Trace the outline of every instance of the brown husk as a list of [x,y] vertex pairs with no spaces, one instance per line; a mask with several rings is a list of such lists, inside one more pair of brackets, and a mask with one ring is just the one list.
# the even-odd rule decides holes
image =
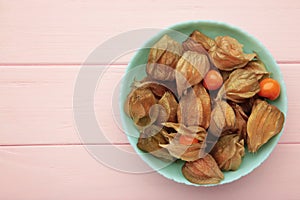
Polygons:
[[196,138],[198,141],[202,142],[204,141],[207,134],[206,130],[203,128],[199,126],[191,126],[187,127],[183,124],[168,122],[166,122],[161,125],[164,125],[166,127],[174,129],[177,133],[183,135],[188,136],[192,138]]
[[247,54],[246,55],[243,51],[243,45],[241,44],[235,39],[229,36],[219,36],[215,38],[215,41],[216,45],[209,49],[209,54],[211,59],[216,67],[221,70],[227,71],[231,71],[235,69],[244,67],[247,63],[253,59],[256,55],[255,53]]
[[230,104],[234,111],[235,112],[236,120],[235,126],[237,129],[236,133],[240,136],[241,140],[242,138],[246,143],[247,137],[247,123],[248,117],[244,112],[242,108],[242,107],[235,103],[231,102]]
[[175,78],[175,70],[177,62],[178,62],[183,51],[181,44],[171,38],[167,35],[164,35],[150,50],[150,52],[148,58],[148,62],[146,67],[146,71],[148,75],[155,79],[160,80],[166,81],[169,80],[174,80]]
[[247,99],[252,97],[260,91],[260,87],[255,73],[251,71],[243,69],[237,69],[232,72],[229,77],[224,83],[220,89],[218,93],[217,98],[218,100],[223,98],[228,99],[232,101],[237,103],[241,103],[245,101]]
[[190,38],[196,42],[197,43],[201,44],[201,45],[204,49],[208,51],[210,49],[216,45],[215,41],[204,34],[197,30],[195,30],[195,32],[194,30],[190,36]]
[[193,183],[198,184],[216,184],[220,182],[220,181],[224,179],[224,176],[213,157],[208,154],[204,157],[192,162],[186,162],[182,168],[182,173],[186,179]]
[[157,103],[157,101],[154,95],[150,89],[137,88],[132,90],[130,94],[129,94],[125,103],[125,107],[124,108],[126,113],[132,118],[135,125],[139,128],[147,126],[154,122],[157,119],[151,119],[151,118],[149,114],[150,109],[153,105]]
[[[139,88],[146,89],[150,89],[155,96],[159,98],[160,98],[168,91],[170,91],[167,86],[162,83],[159,82],[154,80],[149,80],[145,79],[141,81],[134,81],[132,85],[133,88]],[[145,77],[148,78],[148,77],[149,76]]]
[[203,143],[194,143],[190,145],[188,145],[180,144],[178,140],[176,139],[174,139],[170,141],[170,144],[164,145],[159,145],[162,147],[168,150],[168,151],[173,157],[186,161],[193,161],[198,159],[204,156],[204,147]]
[[201,44],[197,42],[193,39],[189,37],[187,40],[182,43],[182,44],[184,51],[193,51],[197,52],[201,54],[208,54],[208,53]]
[[137,144],[138,148],[155,156],[165,161],[173,161],[174,159],[168,152],[168,151],[160,146],[160,144],[167,144],[168,142],[164,135],[168,133],[165,130],[158,126],[152,125],[144,130],[141,134],[138,140]]
[[219,167],[222,171],[228,171],[233,170],[233,171],[238,169],[242,161],[242,157],[245,155],[244,140],[240,139],[239,135],[235,134],[230,134],[232,135],[226,135],[221,137],[218,141],[214,147],[211,152],[211,154],[217,163]]
[[250,116],[247,123],[247,144],[249,152],[257,152],[260,147],[264,144],[270,139],[281,131],[284,123],[284,116],[282,112],[276,107],[267,103],[268,102],[257,99],[255,102]]
[[195,93],[196,97],[201,99],[201,101],[203,109],[203,113],[202,117],[203,119],[203,123],[199,124],[201,126],[206,129],[208,128],[210,124],[211,114],[211,100],[210,95],[204,87],[202,83],[200,83],[194,86],[193,85],[193,89]]
[[163,109],[160,109],[159,112],[157,121],[159,124],[167,121],[170,122],[177,122],[177,112],[178,104],[174,96],[171,92],[165,92],[164,94],[158,102],[158,104],[162,106]]
[[201,82],[208,71],[210,67],[210,63],[208,57],[204,54],[200,54],[196,52],[188,51],[183,54],[183,55],[178,62],[176,68],[176,82],[178,94],[180,97],[187,88],[192,87],[192,86]]
[[[166,135],[164,135],[170,143],[165,145],[159,145],[162,147],[167,149],[171,155],[175,157],[181,159],[185,161],[193,161],[198,159],[204,156],[204,152],[205,144],[202,142],[205,140],[206,134],[206,130],[201,127],[197,126],[193,126],[187,127],[182,124],[167,122],[162,124],[167,128],[172,128],[177,132]],[[181,135],[186,136],[192,138],[196,138],[198,141],[198,143],[194,143],[189,145],[182,144],[179,142]]]
[[196,85],[188,90],[186,95],[183,95],[179,102],[179,106],[177,112],[178,122],[183,124],[187,126],[200,126],[206,129],[208,128],[210,121],[211,110],[210,99],[209,95],[206,90],[201,83]]
[[258,80],[262,79],[263,77],[267,77],[271,74],[266,70],[266,68],[263,62],[259,60],[254,60],[256,61],[251,61],[243,68],[246,70],[247,70],[251,71],[255,73]]
[[214,107],[211,114],[211,120],[210,125],[208,131],[214,135],[214,136],[219,137],[222,135],[230,134],[236,131],[237,130],[235,126],[236,121],[236,117],[234,111],[230,105],[225,101],[219,101],[215,102]]

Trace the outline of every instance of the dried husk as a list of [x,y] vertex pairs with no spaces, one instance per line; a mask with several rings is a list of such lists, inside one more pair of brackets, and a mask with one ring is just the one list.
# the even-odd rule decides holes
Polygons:
[[243,110],[241,106],[235,103],[230,103],[230,104],[234,111],[235,112],[236,120],[235,126],[237,130],[236,132],[240,137],[242,139],[246,142],[247,140],[247,125],[248,117]]
[[[178,123],[166,122],[161,125],[164,125],[166,127],[174,129],[178,134],[187,136],[192,138],[196,138],[198,141],[202,142],[204,141],[207,134],[206,130],[202,127],[198,126],[191,126],[187,127],[183,124]],[[173,135],[173,139],[175,136],[176,135]]]
[[222,171],[230,171],[230,170],[234,171],[238,169],[242,161],[242,157],[245,155],[244,140],[240,139],[239,135],[235,134],[230,134],[232,135],[226,135],[221,137],[217,143],[215,145],[211,152],[211,154],[217,163],[219,167]]
[[197,30],[195,30],[195,32],[194,30],[190,36],[190,38],[196,42],[197,43],[201,44],[201,45],[204,49],[208,51],[210,49],[216,45],[215,41],[204,34]]
[[132,118],[135,125],[139,128],[147,126],[154,122],[157,118],[154,119],[149,115],[150,109],[153,105],[157,103],[157,101],[154,95],[150,89],[136,88],[131,91],[126,100],[124,109],[128,116]]
[[247,99],[252,97],[260,91],[260,87],[255,73],[251,71],[243,69],[237,69],[232,72],[229,77],[224,83],[220,89],[218,93],[217,98],[219,100],[223,98],[228,99],[232,101],[237,103],[241,103],[245,101]]
[[211,112],[211,100],[210,96],[207,91],[204,87],[202,83],[200,83],[194,86],[193,85],[193,89],[197,98],[200,98],[201,100],[203,111],[203,116],[202,114],[203,122],[204,123],[198,124],[201,126],[206,129],[208,128],[210,124]]
[[158,99],[162,97],[163,96],[165,92],[169,91],[172,92],[177,98],[177,90],[176,81],[175,79],[171,81],[165,81],[153,79],[152,77],[148,76],[145,77],[145,78],[140,81],[136,81],[136,79],[132,85],[132,86],[136,88],[140,87],[144,87],[149,88]]
[[174,157],[171,156],[168,151],[160,146],[160,144],[167,144],[168,142],[164,135],[168,133],[165,130],[160,127],[153,125],[144,130],[141,134],[138,140],[137,147],[143,151],[147,152],[160,159],[166,161],[173,161]]
[[209,49],[209,54],[211,59],[216,67],[221,70],[227,71],[231,71],[235,69],[244,67],[247,63],[253,59],[256,55],[255,53],[247,54],[246,55],[243,51],[243,45],[241,44],[235,39],[229,36],[219,36],[215,38],[215,41],[216,45]]
[[198,159],[203,157],[205,154],[204,150],[205,146],[204,143],[200,142],[198,143],[194,143],[190,145],[186,145],[179,143],[179,136],[178,134],[174,136],[174,139],[169,141],[169,144],[161,144],[160,146],[168,150],[168,151],[173,157],[186,161],[194,161]]
[[186,95],[183,95],[179,102],[179,104],[177,112],[178,122],[183,124],[187,126],[200,126],[206,129],[208,128],[210,121],[211,108],[210,101],[210,97],[206,90],[205,89],[202,84],[198,84],[188,90]]
[[177,112],[178,104],[174,96],[171,92],[165,92],[161,99],[158,101],[158,105],[161,105],[163,109],[160,109],[159,112],[157,121],[160,125],[160,123],[168,121],[169,122],[177,122]]
[[259,148],[282,130],[285,118],[283,113],[276,107],[264,101],[258,99],[255,102],[250,116],[247,123],[247,144],[249,152],[257,152]]
[[216,101],[215,104],[211,114],[211,120],[210,125],[208,131],[214,135],[214,136],[219,137],[222,135],[224,135],[232,133],[236,131],[235,122],[236,124],[236,117],[234,111],[230,105],[225,101]]
[[266,68],[263,62],[259,60],[254,60],[256,61],[251,61],[243,68],[246,70],[253,71],[256,75],[258,80],[260,80],[264,77],[268,77],[270,74],[266,69]]
[[174,80],[175,78],[175,71],[176,65],[180,58],[182,54],[183,50],[181,44],[174,40],[170,37],[168,35],[164,35],[150,50],[150,52],[148,58],[148,62],[146,67],[146,71],[148,75],[155,79],[160,80]]
[[183,49],[185,51],[193,51],[197,52],[201,54],[208,54],[208,53],[204,47],[199,43],[197,42],[193,39],[189,37],[187,40],[182,43]]
[[192,162],[186,162],[182,168],[182,173],[186,179],[193,183],[198,184],[216,184],[220,182],[220,181],[224,179],[224,176],[213,157],[208,154],[204,157]]
[[183,54],[183,55],[178,62],[176,68],[176,82],[178,95],[181,96],[186,89],[192,86],[201,82],[208,71],[210,67],[210,63],[208,57],[204,54],[200,54],[196,52],[188,51]]
[[178,108],[177,112],[178,122],[183,124],[187,126],[195,126],[199,125],[200,126],[204,124],[204,117],[203,119],[204,114],[203,107],[201,99],[196,97],[192,91],[193,90],[189,90],[187,94],[188,95],[185,95],[180,99]]
[[154,80],[149,80],[145,79],[149,76],[147,76],[144,80],[140,81],[134,81],[132,85],[133,88],[150,89],[155,96],[159,98],[160,98],[168,91],[170,91],[168,87],[162,83],[159,82]]
[[[206,130],[201,127],[197,126],[193,126],[187,127],[182,124],[167,122],[162,124],[165,125],[163,126],[174,129],[177,133],[164,134],[165,138],[169,141],[169,144],[164,145],[160,145],[161,147],[166,148],[173,157],[184,160],[185,161],[193,161],[198,159],[204,156],[204,152],[205,144],[202,142],[205,140],[206,134]],[[187,145],[179,143],[180,137],[183,135],[191,138],[195,138],[200,142]]]

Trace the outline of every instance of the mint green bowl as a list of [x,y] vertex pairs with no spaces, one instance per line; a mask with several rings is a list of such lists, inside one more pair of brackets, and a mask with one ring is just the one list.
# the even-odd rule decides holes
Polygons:
[[[143,152],[137,148],[137,142],[139,134],[132,121],[124,112],[123,106],[127,96],[131,90],[130,85],[134,79],[140,80],[146,76],[145,69],[149,52],[149,48],[161,38],[165,34],[167,34],[179,42],[182,42],[196,29],[202,32],[212,38],[222,35],[228,35],[235,38],[244,45],[244,51],[247,53],[256,52],[261,60],[263,61],[271,75],[275,79],[281,84],[281,95],[277,100],[270,103],[278,107],[284,114],[286,117],[287,111],[287,98],[285,84],[279,68],[274,59],[267,49],[259,41],[249,34],[233,26],[224,23],[211,21],[191,21],[177,24],[166,29],[149,39],[134,56],[128,66],[126,74],[122,82],[120,97],[120,110],[122,125],[130,143],[136,152],[151,168],[164,176],[177,182],[197,186],[214,186],[212,185],[199,185],[191,183],[182,175],[181,168],[184,162],[178,161],[168,164],[156,158],[149,154]],[[218,185],[228,183],[236,180],[248,174],[264,162],[268,157],[275,147],[283,132],[283,129],[279,134],[275,136],[259,149],[258,153],[252,154],[247,152],[240,167],[237,171],[224,172],[224,179]]]

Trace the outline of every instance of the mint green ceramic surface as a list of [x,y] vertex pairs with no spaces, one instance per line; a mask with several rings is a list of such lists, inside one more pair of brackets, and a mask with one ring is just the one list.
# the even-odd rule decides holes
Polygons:
[[[165,34],[167,34],[181,43],[183,41],[187,38],[171,30],[175,30],[188,36],[193,31],[196,29],[202,32],[212,38],[222,35],[228,35],[235,38],[244,45],[244,51],[247,53],[256,52],[261,60],[264,62],[269,72],[271,72],[271,77],[279,81],[281,88],[281,96],[275,101],[270,102],[278,107],[286,116],[287,110],[287,101],[286,90],[282,76],[278,66],[270,53],[257,39],[245,32],[233,26],[224,23],[209,21],[191,21],[174,25],[156,35],[151,38],[145,44],[147,47],[153,44]],[[146,64],[148,56],[149,50],[148,48],[139,50],[128,65],[127,74],[122,82],[120,101],[120,109],[123,128],[128,136],[128,140],[135,150],[142,158],[146,163],[154,169],[159,169],[157,172],[168,178],[180,183],[186,183],[184,184],[199,186],[191,183],[184,178],[181,172],[182,161],[175,162],[165,167],[165,163],[154,157],[139,150],[136,145],[139,132],[134,126],[132,120],[124,113],[123,106],[126,98],[130,90],[130,83],[132,83],[134,78],[141,79],[146,76],[145,67],[143,68],[133,75],[128,72],[138,66]],[[255,154],[247,153],[243,159],[241,166],[237,171],[224,172],[225,178],[220,184],[228,183],[238,179],[248,174],[264,162],[273,150],[283,132],[283,129],[280,134],[276,135]]]

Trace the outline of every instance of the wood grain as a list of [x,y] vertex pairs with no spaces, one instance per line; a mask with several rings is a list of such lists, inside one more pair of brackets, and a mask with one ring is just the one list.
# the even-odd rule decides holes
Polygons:
[[[45,66],[41,67],[35,66],[8,66],[0,69],[0,94],[1,98],[0,111],[1,126],[0,127],[0,145],[40,144],[78,144],[82,142],[76,130],[73,114],[72,104],[74,91],[74,87],[80,66]],[[110,143],[127,143],[126,135],[122,131],[115,118],[118,114],[113,115],[112,105],[118,96],[114,96],[115,88],[124,74],[126,66],[120,65],[112,66],[104,73],[95,93],[95,112],[97,120]],[[300,125],[297,121],[298,115],[300,108],[298,100],[298,89],[300,72],[298,69],[300,64],[281,64],[280,67],[284,77],[287,89],[288,99],[288,114],[284,133],[280,141],[282,143],[300,143],[300,136],[298,132]]]
[[[258,38],[272,53],[277,61],[300,61],[298,50],[300,41],[299,36],[300,30],[297,26],[297,21],[300,17],[300,1],[294,0],[260,1],[261,0],[247,1],[230,0],[224,1],[213,0],[204,2],[196,0],[179,1],[135,0],[125,2],[120,0],[101,1],[97,0],[88,1],[78,0],[62,0],[42,1],[34,0],[20,1],[2,0],[0,4],[0,24],[1,28],[0,37],[0,63],[5,64],[15,63],[20,64],[33,63],[42,64],[83,63],[93,49],[111,37],[127,31],[144,28],[165,28],[176,23],[189,20],[212,20],[223,21],[239,27]],[[125,64],[130,57],[126,57],[117,61]]]
[[[46,200],[59,199],[83,199],[87,200],[106,199],[148,199],[155,195],[157,199],[180,199],[188,197],[190,199],[208,199],[235,199],[242,196],[244,200],[257,199],[300,199],[300,191],[297,183],[300,177],[300,173],[298,169],[298,165],[291,164],[300,153],[300,145],[278,145],[268,159],[259,167],[250,174],[232,183],[217,187],[204,188],[188,186],[171,181],[156,173],[138,174],[126,173],[115,170],[105,166],[93,159],[89,153],[81,146],[11,147],[0,147],[0,156],[2,180],[0,184],[1,191],[0,198],[7,200],[21,200],[25,199],[38,200],[42,199]],[[139,164],[141,162],[138,157],[131,165]],[[126,156],[121,161],[126,162]]]

